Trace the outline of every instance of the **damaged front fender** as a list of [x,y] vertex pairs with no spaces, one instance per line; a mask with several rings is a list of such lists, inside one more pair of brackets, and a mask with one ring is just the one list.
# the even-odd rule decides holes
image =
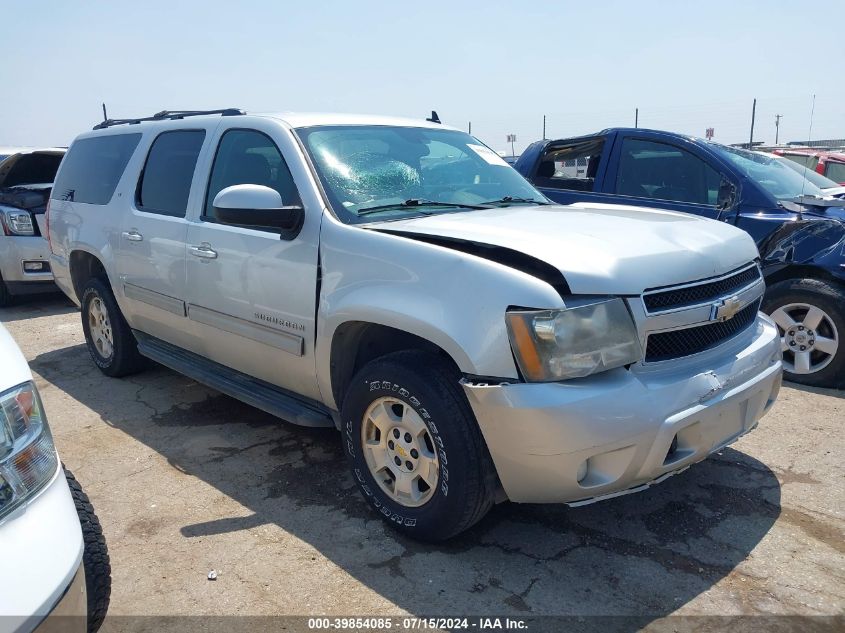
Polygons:
[[797,220],[783,224],[758,244],[764,271],[767,277],[791,266],[810,266],[824,269],[835,277],[845,280],[845,223],[835,219],[817,218]]

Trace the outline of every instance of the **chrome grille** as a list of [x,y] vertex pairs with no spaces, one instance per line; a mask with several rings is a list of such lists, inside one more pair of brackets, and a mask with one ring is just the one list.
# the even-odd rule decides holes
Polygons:
[[647,312],[652,313],[676,309],[709,302],[723,297],[746,287],[759,280],[761,276],[758,266],[754,265],[717,279],[673,288],[662,291],[648,291],[642,296]]
[[702,352],[718,345],[738,334],[754,323],[761,301],[758,299],[741,310],[731,319],[721,322],[715,322],[692,327],[664,332],[653,333],[648,336],[645,357],[645,362],[656,362],[678,358]]

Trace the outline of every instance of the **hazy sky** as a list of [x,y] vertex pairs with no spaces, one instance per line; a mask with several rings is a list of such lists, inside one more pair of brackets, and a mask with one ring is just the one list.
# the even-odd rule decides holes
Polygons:
[[716,140],[728,143],[748,140],[752,98],[758,98],[755,139],[774,142],[774,114],[782,114],[780,141],[808,138],[812,94],[817,94],[812,138],[845,138],[845,83],[841,79],[842,59],[834,42],[815,38],[812,33],[830,31],[813,3],[789,1],[750,2],[713,0],[692,1],[466,2],[454,0],[319,2],[248,1],[161,2],[4,0],[0,23],[3,56],[0,71],[0,145],[65,145],[101,119],[100,103],[105,101],[111,117],[143,116],[165,109],[243,108],[249,111],[305,110],[375,113],[423,117],[436,108],[444,122],[464,129],[471,120],[473,133],[497,150],[508,149],[506,134],[517,133],[517,151],[542,135],[542,115],[547,115],[547,137],[571,136],[632,123],[638,106],[640,125],[703,136],[707,127],[715,127]]

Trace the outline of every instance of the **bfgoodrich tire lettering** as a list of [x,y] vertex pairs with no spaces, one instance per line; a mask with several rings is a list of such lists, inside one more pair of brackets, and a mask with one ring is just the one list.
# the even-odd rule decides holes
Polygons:
[[146,366],[146,361],[137,350],[137,342],[119,308],[111,290],[105,282],[98,278],[90,278],[83,288],[81,302],[82,325],[88,349],[93,361],[104,374],[114,377],[119,377],[138,372]]
[[[493,504],[496,480],[492,462],[474,417],[459,384],[459,375],[448,363],[433,354],[417,351],[404,351],[391,354],[371,362],[358,372],[347,391],[342,408],[344,445],[355,480],[366,500],[386,522],[395,528],[415,538],[432,541],[447,539],[469,528],[483,517]],[[367,421],[363,419],[373,403],[380,401],[400,404],[424,422],[428,444],[436,455],[437,473],[433,490],[421,496],[422,504],[413,506],[402,503],[377,480],[366,458],[362,430]]]

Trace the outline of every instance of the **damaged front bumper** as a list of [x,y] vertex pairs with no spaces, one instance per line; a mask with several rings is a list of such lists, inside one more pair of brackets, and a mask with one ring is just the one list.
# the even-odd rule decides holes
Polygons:
[[710,352],[657,369],[642,366],[614,370],[586,378],[558,383],[489,384],[464,380],[462,384],[480,426],[507,497],[514,502],[584,504],[644,488],[686,468],[750,431],[774,403],[781,384],[780,338],[775,325],[761,313],[754,325],[741,335]]

